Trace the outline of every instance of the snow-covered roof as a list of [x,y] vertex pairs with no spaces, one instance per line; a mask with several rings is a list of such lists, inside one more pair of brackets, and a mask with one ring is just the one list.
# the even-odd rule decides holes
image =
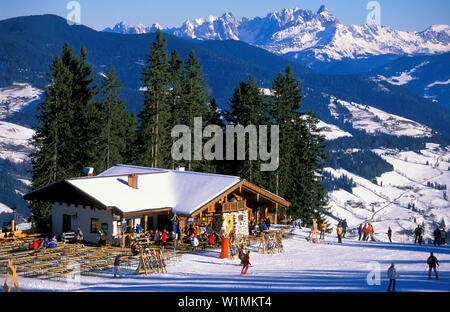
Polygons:
[[[126,165],[116,165],[96,176],[67,179],[63,181],[74,187],[83,194],[107,207],[115,207],[124,213],[128,213],[154,209],[171,208],[173,212],[182,215],[189,215],[241,181],[240,177],[215,174],[141,167]],[[136,174],[138,181],[138,189],[128,186],[128,178],[129,174]],[[51,187],[55,184],[45,187]]]
[[[96,179],[88,179],[84,178],[77,181],[77,186],[81,188],[86,188],[85,192],[102,201],[102,199],[109,203],[107,206],[115,206],[124,212],[128,212],[147,209],[171,207],[176,214],[191,214],[199,208],[236,184],[240,182],[240,178],[236,176],[232,176],[185,171],[172,170],[124,165],[116,165],[99,174]],[[138,189],[134,189],[128,186],[126,180],[129,174],[138,174]],[[92,181],[93,184],[100,185],[97,189],[89,189],[88,184],[83,181]],[[104,183],[94,182],[98,179],[109,181]],[[117,179],[126,179],[121,183],[117,183]],[[125,177],[117,177],[122,174]]]

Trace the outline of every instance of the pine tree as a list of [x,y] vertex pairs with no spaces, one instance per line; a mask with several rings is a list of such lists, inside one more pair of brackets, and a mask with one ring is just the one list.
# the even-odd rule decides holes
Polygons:
[[291,173],[292,159],[296,152],[292,143],[296,138],[296,121],[300,120],[300,113],[298,112],[302,98],[300,83],[293,75],[291,67],[288,65],[285,71],[285,76],[280,72],[272,84],[274,93],[270,100],[270,110],[274,124],[279,126],[279,145],[280,149],[279,154],[280,156],[278,169],[274,173],[274,192],[281,197],[285,197],[292,188],[292,177]]
[[293,74],[289,65],[285,71],[285,75],[279,73],[273,84],[274,94],[269,102],[274,123],[279,125],[280,139],[280,157],[279,166],[274,175],[275,192],[292,203],[291,210],[295,215],[300,216],[304,221],[314,218],[323,219],[323,214],[327,212],[325,207],[327,203],[325,190],[322,185],[322,171],[325,152],[324,137],[319,135],[317,127],[318,120],[314,113],[300,114],[302,95],[300,83]]
[[170,106],[170,89],[169,85],[170,79],[168,57],[166,49],[166,39],[164,39],[160,30],[158,30],[156,36],[156,41],[152,43],[147,61],[142,72],[142,79],[144,86],[144,104],[142,109],[138,116],[139,122],[137,137],[136,151],[138,159],[137,161],[140,165],[153,167],[168,168],[172,165],[171,152],[171,143],[172,141],[170,133],[172,124]]
[[[257,131],[259,131],[259,125],[269,125],[270,119],[267,102],[256,82],[253,76],[249,75],[248,81],[241,82],[234,92],[229,102],[230,111],[226,113],[227,120],[230,124],[237,125],[242,125],[244,128],[248,126],[255,126]],[[245,150],[246,160],[235,160],[234,163],[235,170],[239,176],[248,180],[262,187],[268,187],[267,172],[262,172],[260,168],[262,162],[258,154],[256,160],[250,159],[250,135],[246,135],[246,145]]]
[[[96,157],[98,135],[100,128],[98,124],[97,112],[93,99],[96,90],[92,86],[92,67],[86,64],[86,50],[82,48],[79,55],[75,56],[71,47],[66,43],[63,49],[62,56],[55,55],[46,76],[45,99],[37,106],[39,124],[35,129],[36,131],[32,141],[35,151],[31,154],[32,172],[32,180],[31,189],[36,189],[63,179],[81,175],[83,166],[95,163]],[[35,221],[40,229],[49,230],[51,225],[50,214],[50,203],[34,202],[30,206]]]
[[[195,54],[194,50],[191,50],[186,60],[183,72],[184,75],[182,83],[182,92],[179,106],[178,107],[179,112],[183,117],[183,124],[187,126],[191,129],[194,129],[194,118],[202,117],[202,128],[209,125],[214,114],[214,112],[208,101],[207,86],[206,80],[204,78],[200,63]],[[203,155],[199,153],[196,155],[194,146],[191,152],[191,160],[187,160],[188,170],[204,172],[210,172],[214,171],[214,167],[211,162],[203,159]]]
[[[72,82],[72,76],[69,69],[65,66],[59,56],[55,56],[47,74],[47,87],[45,87],[45,99],[41,102],[37,108],[39,112],[38,118],[40,125],[35,128],[35,134],[32,140],[34,151],[30,156],[33,169],[31,189],[36,189],[55,182],[69,176],[67,158],[63,157],[68,153],[66,147],[61,143],[70,138],[70,130],[66,123],[71,119],[63,113],[69,111],[69,105],[72,93],[70,86]],[[35,221],[38,227],[47,230],[50,228],[50,212],[51,204],[42,202],[32,202],[30,207]],[[64,53],[71,52],[65,49]]]
[[[184,63],[182,59],[179,59],[179,55],[177,50],[173,50],[169,63],[170,81],[170,86],[171,90],[170,95],[170,109],[171,113],[172,127],[178,125],[183,124],[183,113],[180,108],[182,97],[182,85],[184,77],[183,69],[184,67]],[[172,157],[171,165],[171,169],[175,169],[176,165],[177,165],[174,159]],[[176,138],[172,138],[172,144],[174,144]]]
[[94,99],[97,94],[96,86],[93,85],[95,78],[92,74],[93,72],[92,65],[86,63],[87,59],[87,53],[84,47],[81,47],[80,53],[72,63],[75,66],[70,66],[73,75],[72,94],[73,99],[72,103],[73,119],[70,124],[72,129],[72,136],[70,142],[74,150],[73,169],[72,176],[79,176],[83,174],[82,169],[88,166],[94,166],[97,162],[99,151],[98,146],[100,135],[102,130],[101,123],[101,116]]
[[122,85],[115,72],[115,67],[111,64],[108,69],[106,74],[102,79],[99,92],[99,108],[101,113],[102,129],[101,138],[99,144],[99,162],[97,166],[100,172],[118,163],[125,163],[129,161],[128,156],[128,151],[133,141],[133,136],[135,128],[135,123],[134,119],[126,109],[124,102],[120,97],[120,94]]

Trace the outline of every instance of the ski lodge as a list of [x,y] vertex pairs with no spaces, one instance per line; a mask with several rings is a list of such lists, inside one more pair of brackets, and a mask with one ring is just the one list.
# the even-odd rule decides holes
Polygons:
[[99,228],[104,231],[109,242],[122,231],[122,221],[126,220],[128,229],[135,228],[139,223],[146,230],[167,228],[171,232],[171,220],[176,213],[179,220],[179,227],[183,234],[189,221],[204,222],[220,233],[222,229],[233,231],[238,235],[248,235],[250,219],[258,223],[261,214],[268,217],[272,223],[277,223],[277,213],[280,206],[287,207],[291,205],[288,201],[239,177],[186,171],[182,168],[172,170],[123,165],[116,165],[95,176],[90,173],[86,176],[62,180],[25,194],[23,199],[31,201],[36,200],[51,202],[52,232],[58,234],[76,230],[79,225],[83,232],[85,241],[96,242]]

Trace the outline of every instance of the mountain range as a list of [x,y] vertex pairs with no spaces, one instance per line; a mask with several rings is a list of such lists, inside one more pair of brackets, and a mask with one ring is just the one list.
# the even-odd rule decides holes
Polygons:
[[[230,13],[218,18],[211,17],[187,22],[178,29],[164,29],[168,51],[177,50],[184,60],[192,49],[200,61],[208,87],[209,96],[215,98],[222,111],[228,108],[228,102],[236,86],[251,74],[266,94],[271,94],[272,82],[278,73],[290,64],[295,75],[300,79],[303,90],[302,111],[313,110],[320,119],[319,128],[328,140],[339,138],[343,141],[328,141],[330,149],[361,148],[391,148],[394,155],[402,145],[411,151],[416,144],[434,140],[433,134],[450,135],[450,112],[446,105],[450,77],[447,69],[450,56],[448,49],[448,26],[433,26],[419,33],[396,32],[387,27],[369,26],[343,26],[324,6],[317,13],[296,9],[271,13],[266,18],[236,19]],[[0,202],[9,207],[15,207],[26,217],[29,212],[27,206],[20,196],[29,184],[29,148],[27,144],[33,133],[29,128],[35,124],[36,104],[43,96],[42,89],[47,83],[45,76],[54,55],[60,54],[66,41],[78,52],[81,46],[85,46],[88,53],[87,60],[92,65],[95,76],[101,76],[109,64],[113,64],[123,85],[122,95],[130,111],[138,112],[143,102],[140,76],[159,25],[133,27],[123,23],[107,31],[97,31],[82,25],[69,26],[64,18],[53,15],[19,17],[0,21],[0,187]],[[347,28],[349,50],[343,49],[342,42],[343,28]],[[448,167],[448,144],[444,144],[447,150],[441,165],[443,171]],[[417,166],[408,154],[411,164],[404,172],[414,174]],[[438,182],[448,184],[448,175],[443,175]],[[345,208],[346,196],[344,201],[333,200]],[[367,167],[377,167],[371,158]],[[433,171],[431,161],[436,156],[431,156],[428,170]],[[356,193],[364,201],[367,193]],[[395,33],[405,42],[395,41]],[[364,32],[358,38],[356,28]],[[415,38],[409,46],[407,38]],[[356,169],[363,165],[351,163]],[[312,40],[306,48],[307,38]],[[397,135],[409,136],[396,139]],[[430,202],[427,196],[423,203]],[[394,42],[400,42],[396,49]]]
[[[419,123],[442,134],[450,134],[450,111],[402,85],[396,85],[370,76],[325,74],[317,73],[303,65],[244,42],[233,40],[188,40],[165,33],[169,51],[178,50],[181,58],[186,58],[190,51],[194,50],[202,65],[204,74],[208,84],[210,97],[215,97],[220,108],[226,109],[234,88],[250,74],[254,76],[259,86],[263,88],[269,88],[279,71],[283,71],[290,62],[294,73],[302,82],[304,98],[302,102],[304,110],[314,110],[323,122],[335,125],[355,135],[358,131],[346,124],[343,119],[337,119],[332,116],[329,106],[331,97],[351,103],[373,107],[388,113],[403,117]],[[135,35],[126,35],[97,31],[82,25],[69,26],[64,18],[53,15],[40,15],[14,18],[0,21],[0,38],[3,43],[0,47],[0,87],[9,87],[15,82],[26,82],[41,89],[46,84],[45,75],[54,55],[61,53],[63,45],[67,41],[77,52],[83,44],[88,52],[88,62],[92,64],[95,73],[100,75],[110,63],[114,65],[123,84],[123,96],[130,111],[138,112],[142,104],[142,94],[138,91],[142,85],[140,77],[151,44],[155,39],[155,33]],[[14,122],[24,116],[23,112],[8,117],[6,121]],[[30,115],[35,112],[29,109]]]
[[[359,60],[366,63],[368,58],[383,56],[388,60],[387,56],[406,56],[442,53],[450,51],[450,27],[446,25],[433,25],[420,32],[395,30],[388,26],[381,26],[373,24],[355,25],[346,26],[340,22],[338,18],[333,15],[326,6],[322,5],[316,13],[311,11],[297,8],[272,12],[263,17],[248,18],[244,17],[239,19],[234,17],[232,13],[226,13],[219,17],[213,16],[185,21],[180,27],[164,28],[157,24],[151,26],[137,25],[130,25],[125,22],[120,22],[112,28],[106,28],[104,31],[126,34],[139,34],[153,32],[160,29],[164,32],[178,37],[201,40],[238,40],[264,49],[272,53],[285,56],[292,60],[297,60],[315,69],[325,67],[317,63],[350,60]],[[375,65],[379,64],[373,59]]]

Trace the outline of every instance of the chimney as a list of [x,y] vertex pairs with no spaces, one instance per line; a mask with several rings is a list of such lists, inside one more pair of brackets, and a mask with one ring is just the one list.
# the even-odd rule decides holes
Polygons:
[[94,168],[92,167],[85,167],[84,166],[83,171],[86,176],[93,176],[93,174]]
[[138,176],[135,174],[132,174],[128,175],[128,186],[129,186],[135,189],[138,189]]

